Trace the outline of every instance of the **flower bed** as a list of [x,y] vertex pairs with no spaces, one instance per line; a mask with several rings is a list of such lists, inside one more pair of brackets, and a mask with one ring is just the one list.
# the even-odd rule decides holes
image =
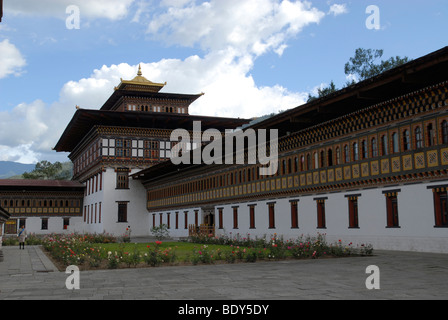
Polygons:
[[100,266],[102,261],[106,258],[106,254],[103,248],[94,244],[116,243],[116,238],[115,237],[105,233],[101,234],[78,234],[62,235],[54,234],[47,236],[42,239],[42,246],[60,268],[70,265],[82,265],[85,263],[92,267],[96,267]]
[[[35,233],[31,233],[27,235],[26,241],[26,245],[41,245],[42,243],[42,238],[44,237],[34,234]],[[5,246],[17,246],[19,243],[17,235],[3,235],[3,241],[2,245]]]
[[65,269],[69,265],[78,265],[82,270],[91,269],[107,269],[137,267],[155,267],[164,265],[228,263],[243,262],[254,262],[262,260],[299,259],[315,259],[325,257],[364,256],[373,254],[373,248],[369,245],[354,246],[350,243],[344,245],[341,240],[336,243],[330,245],[325,242],[325,235],[320,234],[316,237],[300,237],[294,240],[284,240],[276,235],[269,238],[253,239],[249,237],[242,238],[199,236],[191,238],[189,242],[183,243],[169,242],[163,243],[159,241],[148,244],[117,243],[115,238],[105,235],[74,235],[66,236],[54,235],[44,238],[42,245],[61,270]]
[[322,257],[366,256],[373,254],[373,247],[369,244],[364,244],[353,246],[353,243],[343,244],[341,239],[332,244],[328,244],[324,234],[318,233],[317,237],[305,236],[301,236],[296,239],[284,240],[281,236],[279,237],[275,234],[268,238],[266,236],[262,237],[251,238],[249,234],[243,237],[238,234],[234,236],[230,235],[213,236],[211,235],[198,235],[189,238],[193,242],[207,244],[225,244],[237,249],[232,251],[236,258],[230,258],[229,261],[238,259],[241,260],[254,261],[258,259],[270,259],[278,260],[288,258],[311,258],[316,259]]

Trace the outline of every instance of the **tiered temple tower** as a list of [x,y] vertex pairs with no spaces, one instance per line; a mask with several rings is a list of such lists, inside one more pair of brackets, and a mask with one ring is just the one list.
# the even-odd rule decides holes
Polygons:
[[173,130],[180,128],[193,131],[193,121],[201,121],[202,131],[211,128],[220,130],[233,129],[248,122],[244,119],[210,117],[189,115],[189,106],[204,94],[183,94],[159,92],[167,83],[153,83],[143,76],[139,65],[138,74],[133,80],[122,80],[112,94],[99,110],[83,109],[78,107],[72,119],[54,149],[60,152],[70,152],[69,157],[74,165],[74,179],[86,185],[83,208],[83,217],[79,229],[88,232],[107,232],[121,234],[129,224],[134,234],[149,235],[148,214],[146,210],[146,190],[140,182],[129,179],[130,175],[170,159],[171,149],[170,135]]

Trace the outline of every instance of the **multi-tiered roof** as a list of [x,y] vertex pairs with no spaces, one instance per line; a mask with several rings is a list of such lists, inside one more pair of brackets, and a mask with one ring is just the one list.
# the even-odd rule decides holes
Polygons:
[[183,94],[159,92],[167,83],[154,83],[144,77],[139,66],[137,76],[131,80],[122,80],[112,94],[99,110],[85,109],[78,107],[74,115],[54,148],[57,152],[72,152],[95,126],[119,127],[134,128],[172,129],[182,128],[188,130],[193,130],[193,121],[201,121],[202,130],[210,128],[221,130],[233,129],[249,122],[247,119],[214,117],[193,115],[189,114],[189,105],[204,94]]

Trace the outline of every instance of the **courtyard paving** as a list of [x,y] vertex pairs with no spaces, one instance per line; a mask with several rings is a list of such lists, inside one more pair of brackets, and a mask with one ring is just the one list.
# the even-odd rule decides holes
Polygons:
[[[386,251],[375,251],[374,256],[331,259],[274,261],[266,262],[146,268],[87,271],[80,272],[80,290],[67,290],[66,281],[69,274],[59,271],[55,267],[42,251],[40,246],[29,246],[22,250],[17,247],[3,247],[4,261],[0,263],[0,300],[18,299],[23,300],[69,300],[74,299],[97,300],[111,300],[115,299],[128,300],[140,299],[151,300],[350,300],[444,300],[448,298],[448,254]],[[367,289],[366,280],[378,274],[379,289]],[[377,266],[379,271],[374,274],[366,273],[366,269],[372,265]]]

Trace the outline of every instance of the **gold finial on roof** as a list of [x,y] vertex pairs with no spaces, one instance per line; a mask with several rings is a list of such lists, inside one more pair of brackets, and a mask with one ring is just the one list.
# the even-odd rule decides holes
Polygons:
[[139,67],[138,71],[137,76],[142,76],[141,66],[139,63]]
[[141,64],[139,62],[138,73],[137,71],[137,76],[131,80],[124,80],[120,78],[121,82],[118,87],[117,86],[115,90],[121,89],[125,89],[125,87],[129,85],[131,89],[132,88],[135,89],[135,85],[139,86],[138,90],[143,91],[159,92],[166,84],[166,82],[164,83],[156,83],[152,82],[145,78],[142,74],[141,68]]

